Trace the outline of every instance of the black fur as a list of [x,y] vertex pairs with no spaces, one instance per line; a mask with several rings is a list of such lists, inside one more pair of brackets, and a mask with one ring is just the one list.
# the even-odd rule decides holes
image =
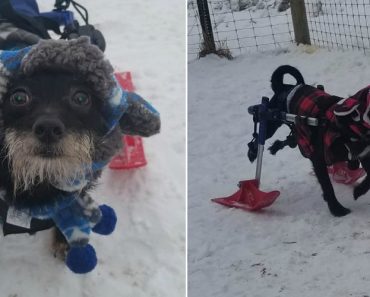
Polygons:
[[[4,97],[4,101],[2,106],[4,130],[10,128],[27,133],[33,133],[32,128],[35,122],[41,117],[47,114],[51,117],[60,119],[65,126],[67,131],[76,131],[80,133],[90,133],[94,134],[95,158],[96,161],[110,159],[117,151],[120,147],[121,143],[120,139],[121,133],[118,129],[106,136],[105,122],[101,113],[101,101],[94,97],[94,93],[88,85],[78,78],[68,73],[42,72],[44,73],[35,74],[30,77],[18,77],[12,80],[8,92]],[[39,203],[43,199],[48,199],[55,189],[47,184],[40,184],[28,191],[21,193],[17,193],[17,197],[9,197],[11,202],[18,201],[20,197],[30,203]],[[8,193],[13,193],[13,182],[11,178],[11,169],[8,165],[6,154],[7,153],[2,140],[1,144],[0,181],[0,185],[6,188]],[[32,97],[32,103],[25,107],[15,107],[10,104],[9,99],[12,93],[20,89],[25,89]],[[70,98],[78,89],[90,94],[92,103],[89,108],[79,108],[70,104]]]
[[[275,109],[286,112],[287,111],[286,102],[286,98],[290,91],[297,85],[305,83],[302,74],[295,68],[289,65],[282,65],[275,70],[272,75],[271,80],[271,87],[274,92],[274,94],[269,103],[269,109]],[[267,139],[273,136],[277,130],[282,124],[281,122],[275,121],[273,122],[269,122],[266,133],[266,137]],[[284,84],[284,76],[289,73],[296,81],[296,85]]]
[[[325,160],[323,137],[325,129],[325,125],[321,125],[317,127],[310,127],[313,134],[312,140],[313,140],[314,153],[310,159],[312,163],[314,171],[323,192],[323,199],[327,202],[330,212],[335,216],[339,217],[349,214],[350,210],[342,206],[338,201],[335,195],[334,189],[328,174],[327,167]],[[295,68],[286,64],[276,69],[272,75],[271,84],[274,94],[269,105],[269,109],[276,109],[287,112],[287,96],[291,90],[296,86],[284,84],[283,80],[284,74],[289,74],[296,78],[297,84],[304,84],[304,79],[300,72]],[[348,152],[344,144],[349,142],[345,127],[339,127],[341,136],[333,145],[332,151],[334,154],[335,162],[344,161],[348,161]],[[356,199],[367,192],[370,188],[370,177],[367,175],[363,182],[354,189],[354,198]],[[267,129],[267,138],[272,137],[276,131],[283,123],[275,121],[269,121]],[[368,173],[370,172],[370,157],[360,160],[364,170]],[[360,151],[370,144],[370,143],[361,143]],[[352,161],[351,166],[356,168],[357,162]]]
[[[277,68],[273,73],[271,79],[271,87],[274,92],[274,93],[279,94],[286,91],[290,91],[293,86],[300,84],[306,84],[302,75],[296,68],[289,65],[282,65]],[[284,76],[289,73],[292,77],[296,79],[296,83],[297,84],[293,85],[284,84]]]

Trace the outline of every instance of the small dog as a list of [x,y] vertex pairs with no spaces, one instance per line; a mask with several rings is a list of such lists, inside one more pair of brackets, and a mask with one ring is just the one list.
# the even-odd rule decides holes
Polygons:
[[[319,126],[310,126],[303,120],[296,122],[292,127],[296,142],[303,156],[311,160],[315,174],[322,189],[324,199],[327,203],[330,211],[334,216],[345,216],[351,211],[342,206],[336,198],[334,190],[327,171],[327,166],[342,161],[347,161],[349,169],[358,168],[360,163],[366,172],[370,173],[370,121],[369,117],[370,103],[369,87],[363,89],[349,98],[343,98],[327,94],[322,90],[305,84],[302,74],[295,67],[284,65],[277,68],[272,75],[271,84],[274,94],[269,103],[269,109],[290,113],[300,116],[319,118]],[[367,192],[370,187],[370,177],[368,173],[365,178],[354,190],[354,198],[356,199]],[[267,138],[272,137],[278,128],[282,125],[282,121],[268,121],[267,128]],[[295,85],[284,84],[283,79],[285,74],[289,74],[297,80]],[[272,153],[276,153],[276,149],[271,149]]]
[[[90,44],[86,37],[71,41],[42,41],[33,49],[22,57],[19,69],[10,75],[7,70],[7,81],[5,93],[1,96],[2,125],[0,163],[0,188],[8,205],[29,209],[45,205],[62,193],[76,193],[85,199],[92,200],[88,193],[94,187],[103,167],[122,146],[122,133],[149,136],[159,132],[160,122],[158,114],[142,99],[133,94],[128,96],[127,101],[118,102],[123,97],[113,94],[117,88],[113,76],[113,69],[98,48]],[[69,246],[63,235],[58,231],[55,236],[56,240],[55,249],[62,255]],[[97,169],[92,169],[94,164],[104,164]]]
[[[7,187],[13,187],[13,192],[18,193],[13,199],[25,199],[37,203],[49,196],[42,191],[49,191],[48,186],[50,181],[57,183],[64,180],[77,178],[85,174],[85,168],[81,164],[91,164],[94,158],[94,154],[102,144],[105,135],[104,128],[104,122],[101,116],[101,102],[92,88],[85,83],[83,79],[70,73],[44,71],[34,74],[30,77],[24,76],[13,79],[9,86],[9,92],[5,95],[3,104],[4,140],[3,159],[1,171],[3,181],[7,175]],[[112,133],[109,138],[115,138],[115,147],[112,147],[111,154],[112,156],[120,146],[120,133]]]
[[[25,76],[17,77],[11,80],[8,93],[4,97],[3,108],[4,138],[0,166],[0,184],[10,195],[5,196],[9,202],[15,205],[21,204],[30,207],[47,203],[50,197],[57,197],[59,190],[54,185],[62,183],[66,180],[72,180],[82,177],[85,173],[85,164],[91,164],[103,147],[108,148],[106,152],[106,158],[112,157],[121,146],[121,132],[117,129],[106,138],[104,131],[105,126],[101,114],[101,100],[97,98],[96,93],[82,78],[69,73],[46,71],[42,71],[29,77]],[[55,248],[68,248],[64,237],[57,234]],[[95,173],[94,178],[83,188],[83,192],[90,190],[100,175],[100,171]],[[65,252],[60,250],[61,256]]]

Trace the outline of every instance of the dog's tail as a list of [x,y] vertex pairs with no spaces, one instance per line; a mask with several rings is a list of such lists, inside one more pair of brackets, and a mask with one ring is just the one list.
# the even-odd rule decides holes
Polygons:
[[289,74],[294,77],[296,81],[296,85],[303,84],[305,84],[304,79],[302,75],[298,69],[292,66],[288,65],[283,65],[279,67],[273,72],[271,79],[271,86],[274,93],[278,93],[284,90],[283,89],[284,84],[283,79],[285,74]]

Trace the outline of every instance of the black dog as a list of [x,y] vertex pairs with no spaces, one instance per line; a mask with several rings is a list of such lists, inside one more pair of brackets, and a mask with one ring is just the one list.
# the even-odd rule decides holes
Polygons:
[[[29,210],[52,203],[58,203],[60,195],[78,195],[90,208],[85,211],[95,210],[95,202],[89,197],[89,191],[94,187],[103,167],[122,146],[122,133],[149,136],[159,132],[160,126],[159,115],[142,99],[133,94],[128,95],[125,102],[121,104],[122,96],[113,78],[113,69],[98,48],[91,45],[87,39],[82,38],[74,41],[44,41],[39,44],[20,60],[19,70],[12,74],[4,73],[7,78],[6,91],[0,98],[2,118],[0,144],[0,177],[1,201],[5,200],[8,205],[15,208]],[[68,248],[67,242],[62,234],[57,231],[56,248]],[[68,243],[79,244],[78,239],[68,240]],[[103,164],[94,169],[97,164]]]
[[[50,184],[66,179],[81,176],[84,172],[83,164],[90,164],[96,158],[95,154],[105,148],[105,157],[111,158],[121,146],[121,134],[118,128],[106,138],[104,128],[104,121],[101,115],[101,101],[96,96],[96,92],[85,83],[83,79],[70,73],[44,71],[34,74],[30,77],[18,77],[11,80],[8,93],[4,96],[2,109],[5,134],[1,152],[0,175],[0,185],[10,194],[5,197],[11,204],[31,207],[45,203],[52,197],[57,197],[59,190]],[[60,249],[60,245],[68,249],[63,236],[57,233],[57,241],[55,248]],[[89,192],[95,181],[100,176],[100,171],[95,173],[94,179],[83,189],[83,193]]]
[[[349,98],[345,99],[327,94],[322,90],[305,84],[303,77],[297,69],[287,64],[276,69],[272,75],[271,84],[274,94],[269,103],[269,109],[292,113],[301,116],[319,118],[319,126],[310,126],[304,120],[296,122],[292,127],[295,139],[303,155],[311,160],[313,168],[322,189],[324,199],[327,203],[330,211],[334,216],[344,216],[351,211],[342,206],[336,198],[333,187],[328,174],[327,166],[342,161],[347,161],[350,169],[358,168],[360,161],[366,173],[370,173],[370,139],[368,133],[370,127],[368,117],[370,100],[368,96],[370,88],[365,88]],[[356,199],[367,192],[370,187],[370,176],[369,175],[354,189],[354,198]],[[282,125],[282,121],[268,121],[267,138],[272,137],[278,128]],[[285,74],[291,74],[297,81],[296,85],[284,84],[283,79]]]
[[[104,120],[101,115],[101,101],[96,97],[96,93],[80,78],[70,73],[45,71],[34,74],[30,77],[17,77],[10,82],[8,93],[4,96],[2,108],[3,112],[4,138],[1,158],[0,183],[7,188],[7,192],[17,194],[11,199],[24,200],[30,203],[40,203],[49,196],[52,189],[49,184],[50,181],[64,180],[72,175],[79,176],[84,169],[80,164],[90,164],[94,158],[94,153],[98,152],[106,140],[104,129]],[[120,131],[116,129],[107,139],[113,139],[109,159],[120,147]]]

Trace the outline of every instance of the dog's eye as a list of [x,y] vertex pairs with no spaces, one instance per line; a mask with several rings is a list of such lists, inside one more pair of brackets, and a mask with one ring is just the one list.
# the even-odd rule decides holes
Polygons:
[[24,91],[17,91],[11,95],[10,99],[10,103],[15,106],[24,106],[28,104],[31,100],[29,95]]
[[73,103],[79,106],[89,106],[90,104],[90,99],[89,95],[84,92],[76,92],[72,98]]

